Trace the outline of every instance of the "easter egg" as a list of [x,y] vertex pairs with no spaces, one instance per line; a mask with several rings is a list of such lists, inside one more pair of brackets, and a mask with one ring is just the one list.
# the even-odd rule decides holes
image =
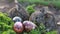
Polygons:
[[20,22],[16,22],[13,27],[14,31],[18,33],[21,33],[23,30],[23,24]]
[[29,21],[24,21],[23,24],[24,26],[26,31],[28,32],[32,30],[33,28],[34,30],[36,26],[33,22]]

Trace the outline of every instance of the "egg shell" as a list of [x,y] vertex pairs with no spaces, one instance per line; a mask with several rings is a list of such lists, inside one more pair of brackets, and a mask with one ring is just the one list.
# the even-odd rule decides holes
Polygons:
[[13,27],[14,31],[18,33],[19,33],[23,32],[23,28],[24,30],[23,25],[21,22],[16,22]]

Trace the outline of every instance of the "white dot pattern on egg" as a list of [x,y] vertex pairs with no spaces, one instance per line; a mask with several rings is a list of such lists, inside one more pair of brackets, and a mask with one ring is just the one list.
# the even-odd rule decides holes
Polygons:
[[35,29],[36,26],[33,22],[29,21],[24,21],[23,24],[24,24],[26,28],[30,28]]
[[13,25],[17,28],[18,28],[18,29],[23,27],[23,26],[21,22],[17,22]]

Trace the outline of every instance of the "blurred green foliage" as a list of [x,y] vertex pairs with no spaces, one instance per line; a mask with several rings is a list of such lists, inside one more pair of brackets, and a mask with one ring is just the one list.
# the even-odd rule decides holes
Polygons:
[[60,0],[23,0],[18,0],[21,4],[21,1],[23,2],[22,3],[25,2],[27,2],[33,4],[33,3],[45,5],[49,5],[51,3],[55,5],[53,6],[57,6],[55,7],[60,8]]
[[[14,23],[10,17],[8,17],[8,15],[5,13],[0,12],[0,34],[13,34],[12,32],[13,32],[12,27]],[[9,30],[9,29],[11,29]],[[11,30],[11,31],[10,30]]]
[[6,30],[8,31],[5,31],[1,34],[17,34],[12,30]]
[[35,9],[33,7],[36,5],[30,5],[29,6],[28,5],[26,9],[28,12],[30,16],[34,11],[35,13]]
[[49,31],[51,32],[46,32],[46,34],[57,34],[57,31]]

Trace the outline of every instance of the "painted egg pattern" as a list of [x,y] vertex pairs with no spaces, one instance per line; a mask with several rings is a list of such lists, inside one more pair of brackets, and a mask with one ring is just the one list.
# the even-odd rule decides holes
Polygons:
[[31,31],[29,30],[35,29],[36,26],[33,22],[29,21],[24,21],[23,24],[25,28],[26,31]]
[[23,31],[23,24],[21,22],[17,22],[13,25],[15,26],[13,27],[15,32],[19,32],[18,33]]
[[21,22],[22,20],[20,17],[16,16],[13,18],[14,23],[15,22]]

